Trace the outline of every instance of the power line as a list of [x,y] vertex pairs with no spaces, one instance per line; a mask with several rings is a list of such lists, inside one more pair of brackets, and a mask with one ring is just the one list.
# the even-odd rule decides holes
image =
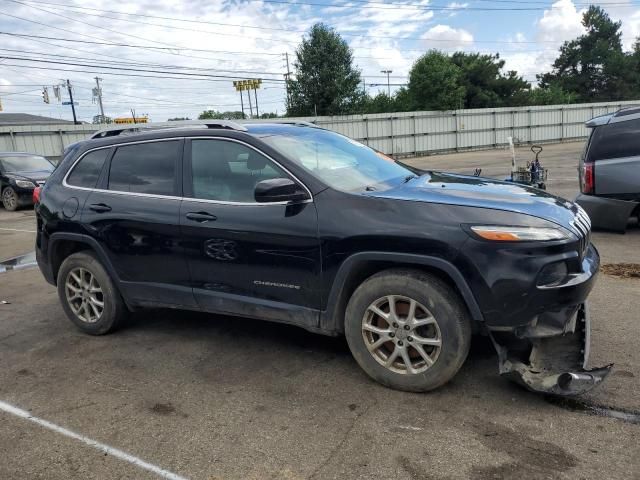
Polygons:
[[[12,32],[8,32],[0,31],[0,35],[5,35],[19,37],[44,39],[67,42],[76,43],[121,47],[139,48],[155,50],[190,51],[214,53],[242,55],[243,54],[256,56],[261,55],[281,56],[283,53],[265,52],[254,52],[232,51],[201,49],[197,49],[179,46],[165,47],[146,46],[140,45],[104,41],[100,42],[47,36],[34,35]],[[13,18],[28,21],[22,18],[13,16]],[[76,32],[64,30],[70,33],[76,34]],[[48,25],[40,23],[40,25]]]
[[[335,8],[354,8],[354,4],[359,4],[358,8],[368,8],[386,10],[394,9],[428,11],[458,11],[462,10],[477,11],[537,11],[554,9],[555,7],[547,2],[535,1],[491,0],[484,0],[490,2],[509,4],[524,4],[528,5],[537,4],[542,6],[537,8],[527,7],[475,7],[452,5],[427,5],[387,2],[378,2],[363,0],[350,1],[345,4],[325,3],[315,3],[286,0],[263,0],[268,3],[290,5],[306,5]],[[213,22],[198,20],[183,19],[179,18],[100,9],[88,7],[80,7],[68,4],[27,0],[27,3],[56,6],[65,8],[97,11],[137,17],[151,18],[192,23],[255,28],[270,30],[296,31],[287,29],[280,29],[273,27],[258,27],[247,25]],[[625,2],[607,2],[602,5],[617,7],[634,7],[638,5]],[[575,3],[575,7],[585,7],[591,5],[588,3]],[[255,2],[262,0],[247,0]]]
[[[89,68],[95,68],[92,70],[87,70],[53,67],[39,67],[31,65],[3,63],[3,67],[8,66],[31,69],[42,70],[50,70],[66,72],[86,73],[127,77],[150,78],[154,78],[162,80],[170,79],[175,80],[204,81],[211,82],[228,82],[230,78],[235,79],[242,78],[237,76],[223,76],[223,78],[203,78],[183,77],[169,76],[178,72],[159,72],[169,74],[164,76],[152,75],[144,75],[133,73],[119,73],[108,71],[101,71],[100,69],[105,67],[89,65]],[[284,89],[284,80],[272,79],[261,79],[265,82],[268,81],[279,82],[279,86]],[[26,61],[39,62],[44,62],[41,60],[31,59]],[[211,75],[199,74],[192,74],[200,76],[211,77]],[[60,63],[58,62],[45,62],[48,63]],[[8,58],[1,55],[0,58]],[[70,63],[69,65],[75,65]],[[272,88],[275,88],[275,84]]]
[[[0,55],[0,58],[5,58],[10,60],[25,61],[29,61],[41,63],[48,63],[64,65],[98,68],[127,71],[153,73],[192,76],[198,76],[214,78],[231,79],[237,79],[241,78],[240,76],[228,75],[221,75],[202,73],[172,71],[168,71],[132,68],[103,65],[98,65],[83,63],[66,62],[40,58],[34,58]],[[262,82],[279,82],[284,83],[284,79],[272,78],[262,78]]]
[[[64,4],[45,2],[35,2],[39,4],[55,5],[70,9],[85,10],[109,13],[114,13],[118,15],[137,17],[154,18],[182,22],[227,26],[264,30],[280,31],[305,34],[307,30],[295,30],[283,28],[258,26],[196,20],[132,13],[110,10],[105,10],[89,7],[81,7]],[[164,28],[199,32],[212,35],[235,36],[246,38],[247,34],[236,34],[204,30],[137,21],[109,16],[88,13],[87,15]],[[361,38],[373,38],[409,41],[419,41],[452,42],[448,39],[431,38],[404,36],[362,34],[343,32],[339,35]],[[23,5],[91,26],[95,25],[65,16],[16,0],[5,0]],[[442,7],[443,10],[463,10],[482,11],[511,10],[507,9],[474,8],[470,7],[461,8],[455,7]],[[541,42],[491,41],[458,40],[462,42],[491,43],[539,43]],[[97,27],[126,36],[129,35],[118,31],[97,26]],[[249,37],[262,40],[275,41],[270,37]],[[534,9],[528,8],[521,8],[515,10],[548,10],[543,8]],[[347,6],[331,4],[327,6],[348,8]],[[292,44],[296,42],[281,40],[281,42]],[[614,5],[629,6],[628,2]],[[300,2],[286,2],[281,3],[304,4]],[[434,10],[434,7],[423,7],[428,10]],[[406,4],[393,4],[397,6]]]
[[[174,69],[184,69],[202,71],[213,71],[245,74],[266,75],[280,75],[280,72],[268,72],[251,70],[217,69],[176,65],[171,65],[141,62],[110,61],[109,65],[135,66]],[[63,59],[87,61],[94,61],[94,58],[80,57],[40,52],[39,51],[21,50],[2,48],[0,48],[0,51],[21,53],[26,54],[40,55],[50,57],[55,57]]]
[[[351,5],[347,4],[334,4],[320,3],[305,1],[277,0],[246,0],[250,2],[260,2],[270,4],[303,5],[327,8],[339,8],[354,9],[354,3],[360,4],[357,8],[366,9],[391,10],[424,11],[459,11],[463,10],[478,11],[538,11],[551,10],[556,8],[552,5],[546,8],[542,7],[524,7],[518,8],[514,7],[508,8],[468,7],[463,8],[453,7],[435,7],[413,4],[404,4],[394,3],[394,4],[379,2],[372,2],[364,0],[350,0]],[[634,7],[636,6],[628,3],[609,3],[608,6],[625,7]],[[380,5],[371,5],[371,3],[377,3]],[[579,6],[586,6],[581,4]],[[386,7],[381,5],[388,5]]]

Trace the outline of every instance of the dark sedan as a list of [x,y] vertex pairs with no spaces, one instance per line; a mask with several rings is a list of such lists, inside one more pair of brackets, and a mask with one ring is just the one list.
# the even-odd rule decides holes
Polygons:
[[2,203],[7,210],[13,211],[21,206],[32,205],[32,199],[33,191],[36,186],[42,186],[51,173],[54,169],[54,165],[44,157],[28,153],[9,152],[5,153],[0,153],[0,183]]

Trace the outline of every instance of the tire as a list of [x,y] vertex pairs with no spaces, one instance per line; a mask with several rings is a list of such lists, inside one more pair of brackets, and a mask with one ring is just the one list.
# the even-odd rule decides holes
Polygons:
[[[60,301],[67,316],[74,324],[78,328],[85,333],[93,335],[102,335],[113,331],[126,319],[128,311],[120,294],[105,269],[93,253],[89,251],[83,251],[71,255],[64,260],[59,270],[57,278],[57,288]],[[100,291],[96,291],[96,286]]]
[[11,211],[15,211],[18,207],[18,195],[12,187],[6,187],[2,192],[2,202],[6,210]]
[[[369,278],[356,289],[347,306],[345,317],[345,335],[353,356],[362,369],[373,379],[389,388],[414,392],[425,392],[438,388],[454,377],[466,359],[470,347],[471,323],[466,309],[457,292],[435,276],[414,270],[398,270],[394,269],[381,272]],[[388,316],[392,300],[397,314],[395,323],[392,316],[388,322],[371,307],[377,307],[379,313]],[[409,320],[412,303],[414,308],[413,322]],[[389,359],[397,349],[399,355],[394,359]],[[412,367],[407,367],[407,359]],[[391,366],[385,365],[390,360]],[[372,329],[383,333],[375,333]]]

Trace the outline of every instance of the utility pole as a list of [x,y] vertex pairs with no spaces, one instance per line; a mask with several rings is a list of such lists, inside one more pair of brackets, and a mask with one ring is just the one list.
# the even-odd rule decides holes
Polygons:
[[96,76],[95,78],[96,82],[96,92],[100,109],[101,118],[100,119],[100,123],[104,123],[105,122],[105,118],[102,99],[102,93],[101,89],[100,82],[102,79]]
[[390,74],[394,71],[390,70],[383,70],[380,72],[387,75],[388,98],[389,97],[390,98],[391,97],[390,90]]
[[76,115],[75,108],[72,91],[71,84],[69,79],[66,80],[66,81],[70,102],[72,109],[74,124],[77,125],[78,123]]
[[245,111],[244,113],[243,93],[242,95],[243,87],[243,81],[239,80],[240,81],[233,81],[233,85],[235,89],[239,92],[240,96],[241,103],[242,115],[243,119],[246,118]]
[[259,118],[258,104],[257,91],[257,86],[255,82],[254,85],[254,92],[256,108],[256,117]]
[[250,92],[250,88],[246,88],[249,102],[250,113],[249,117],[250,119],[253,115],[253,110],[252,105]]
[[288,52],[285,52],[285,55],[287,72],[285,75],[284,74],[286,83],[285,83],[287,99],[287,107],[289,107],[290,103],[289,83],[291,75],[289,63]]

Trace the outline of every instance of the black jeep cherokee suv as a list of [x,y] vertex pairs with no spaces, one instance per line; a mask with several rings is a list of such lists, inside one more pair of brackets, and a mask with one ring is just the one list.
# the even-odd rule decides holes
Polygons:
[[489,333],[498,351],[500,371],[531,389],[562,394],[583,392],[603,379],[610,369],[585,370],[589,347],[589,318],[585,303],[599,268],[599,255],[590,242],[590,219],[576,204],[532,188],[482,178],[435,172],[417,174],[347,137],[304,123],[241,124],[221,121],[163,128],[106,130],[71,149],[40,192],[37,214],[37,259],[43,275],[57,288],[65,313],[78,328],[92,335],[111,332],[131,311],[145,306],[188,309],[288,323],[328,335],[344,334],[355,359],[369,375],[384,385],[408,391],[426,391],[439,387],[455,375],[467,356],[472,331]]

